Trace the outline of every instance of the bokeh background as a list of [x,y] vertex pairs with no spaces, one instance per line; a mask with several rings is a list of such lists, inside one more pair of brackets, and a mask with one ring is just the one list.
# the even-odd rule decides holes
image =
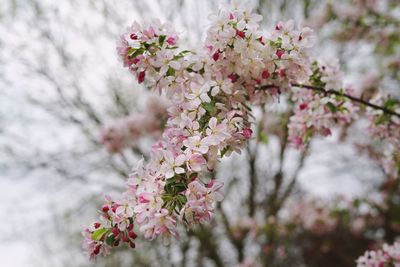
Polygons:
[[[116,195],[124,190],[124,183],[131,169],[142,156],[148,155],[152,137],[143,137],[133,146],[119,153],[109,154],[101,142],[101,130],[117,119],[144,109],[144,103],[152,94],[138,84],[117,58],[115,47],[119,34],[135,20],[142,23],[157,19],[171,22],[181,33],[181,37],[187,47],[198,47],[204,37],[208,23],[207,16],[227,1],[163,0],[140,1],[128,0],[1,0],[0,8],[0,266],[24,267],[131,266],[240,266],[253,266],[252,260],[263,250],[271,266],[331,266],[320,264],[325,261],[335,266],[352,266],[335,262],[339,254],[331,258],[324,253],[332,251],[335,246],[344,246],[347,240],[331,238],[314,240],[308,236],[283,238],[281,232],[272,227],[279,216],[287,217],[294,213],[287,198],[288,207],[272,212],[262,208],[253,216],[246,211],[248,205],[262,205],[272,198],[278,183],[283,188],[291,186],[291,197],[300,197],[320,203],[338,203],[344,199],[363,198],[380,199],[385,174],[378,162],[353,144],[366,138],[363,132],[354,130],[348,139],[338,144],[342,134],[338,131],[328,138],[312,140],[307,154],[288,148],[282,149],[277,126],[270,121],[272,129],[266,129],[268,142],[252,142],[245,153],[224,159],[219,166],[217,176],[227,184],[225,188],[226,198],[220,208],[222,211],[211,224],[184,235],[181,241],[165,247],[157,242],[138,242],[136,251],[122,248],[111,257],[90,262],[81,250],[81,230],[97,216],[97,210],[106,193]],[[338,58],[342,67],[346,84],[359,91],[372,87],[382,87],[393,95],[398,97],[400,51],[399,30],[400,7],[398,1],[330,1],[302,0],[256,0],[247,3],[264,16],[263,27],[272,29],[278,21],[294,18],[299,25],[314,25],[318,40],[314,52],[316,57]],[[388,14],[387,21],[363,19],[356,23],[350,19],[369,14],[361,8],[369,5],[377,6]],[[397,38],[381,43],[385,36],[372,30],[387,27]],[[350,31],[352,25],[368,28],[375,40],[365,37],[364,32]],[[297,207],[306,218],[315,217],[315,208]],[[305,253],[297,243],[315,245],[314,249]],[[275,112],[280,109],[280,101],[272,101],[268,108]],[[319,257],[321,261],[308,263],[305,259]],[[358,249],[345,262],[354,262]],[[360,252],[368,248],[366,241],[360,245]],[[381,230],[382,239],[387,239],[387,231]],[[339,236],[336,228],[330,235]],[[340,11],[329,11],[334,6]],[[277,172],[281,177],[277,184]],[[254,189],[254,178],[258,183]],[[251,193],[255,199],[248,199]]]

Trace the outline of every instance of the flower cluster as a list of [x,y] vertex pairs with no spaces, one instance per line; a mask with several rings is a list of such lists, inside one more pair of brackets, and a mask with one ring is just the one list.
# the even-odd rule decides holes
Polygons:
[[[374,110],[370,107],[367,111],[367,113],[369,120],[369,128],[368,126],[369,133],[373,138],[382,142],[380,149],[383,155],[382,160],[382,164],[386,173],[392,178],[399,177],[400,163],[400,118],[386,113],[380,110]],[[400,112],[400,105],[393,99],[387,96],[383,96],[378,94],[370,101],[376,105],[380,105],[388,109],[396,112]]]
[[117,153],[121,151],[125,148],[136,146],[138,141],[140,138],[150,136],[157,138],[161,135],[162,129],[167,118],[166,115],[166,111],[168,104],[166,100],[158,97],[150,97],[147,101],[144,111],[134,113],[126,117],[120,119],[103,129],[101,135],[101,141],[109,153]]
[[357,267],[379,267],[383,266],[392,267],[396,267],[400,266],[400,243],[395,243],[392,245],[384,244],[382,248],[378,250],[374,251],[366,251],[365,254],[357,259]]
[[[252,134],[250,127],[250,104],[262,100],[270,92],[256,89],[273,83],[277,88],[286,88],[292,82],[303,82],[311,72],[308,51],[312,44],[311,30],[307,28],[300,30],[295,29],[293,21],[277,24],[273,32],[262,35],[258,28],[259,15],[252,15],[249,10],[238,7],[231,10],[222,10],[211,18],[212,24],[209,28],[204,52],[195,52],[179,49],[177,34],[168,26],[157,21],[150,26],[143,27],[135,22],[122,37],[117,50],[124,63],[137,78],[138,82],[160,91],[168,97],[172,104],[168,111],[168,118],[161,139],[153,145],[149,163],[139,165],[128,181],[128,189],[124,197],[130,201],[112,201],[128,209],[124,221],[136,224],[147,240],[160,236],[167,242],[171,236],[177,237],[176,227],[178,222],[189,225],[210,220],[216,202],[222,199],[221,191],[222,183],[212,180],[212,172],[218,159],[235,151],[239,152]],[[121,219],[119,214],[108,211],[107,223],[98,227],[105,233],[100,239],[96,231],[86,230],[88,248],[91,255],[97,255],[99,251],[108,252],[110,245],[103,241],[119,223]]]
[[345,229],[351,234],[357,236],[367,231],[371,233],[377,231],[383,226],[382,214],[378,213],[387,209],[385,202],[379,201],[369,198],[362,198],[348,199],[338,196],[330,201],[314,198],[297,199],[289,202],[286,206],[286,210],[287,216],[283,216],[283,221],[286,226],[290,228],[294,225],[298,229],[302,230],[298,232],[308,232],[316,236],[326,235]]
[[98,254],[108,255],[113,247],[119,246],[121,242],[127,243],[131,248],[135,248],[134,240],[138,237],[134,231],[134,223],[132,217],[134,212],[132,206],[134,205],[135,199],[131,198],[128,194],[124,194],[123,199],[116,201],[112,200],[110,196],[106,196],[107,203],[102,206],[100,220],[92,224],[92,226],[84,230],[83,234],[85,238],[84,249],[88,252],[91,259],[94,259]]
[[[296,29],[293,21],[279,22],[271,32],[260,32],[258,23],[262,18],[241,7],[229,9],[223,9],[210,17],[212,22],[208,30],[203,51],[180,50],[178,34],[169,26],[156,21],[148,27],[135,23],[122,35],[117,50],[124,64],[136,77],[138,81],[168,97],[171,104],[167,110],[167,118],[161,138],[152,146],[149,162],[141,161],[128,180],[128,188],[121,200],[108,199],[102,210],[101,220],[85,231],[85,246],[92,258],[100,253],[107,254],[111,248],[118,245],[120,240],[133,246],[136,235],[133,231],[134,225],[144,238],[150,240],[160,236],[167,244],[171,237],[178,238],[177,225],[182,224],[188,226],[209,221],[214,210],[216,202],[222,200],[221,188],[223,184],[214,179],[213,171],[219,159],[234,152],[240,152],[252,134],[251,125],[252,115],[250,105],[263,104],[269,95],[279,93],[293,94],[294,105],[298,107],[289,127],[292,141],[299,146],[308,141],[308,135],[316,133],[329,134],[334,122],[348,123],[354,116],[356,109],[343,95],[331,96],[324,90],[316,92],[303,88],[293,89],[297,85],[307,81],[330,90],[341,88],[340,73],[334,64],[320,63],[313,64],[309,53],[314,41],[310,28]],[[117,136],[117,142],[109,141],[113,152],[130,142],[132,131],[128,131],[128,135]],[[159,125],[161,112],[149,123]],[[150,132],[152,127],[143,127],[143,131]]]
[[[323,92],[318,94],[306,88],[295,88],[293,91],[292,99],[296,104],[294,108],[294,115],[290,118],[289,129],[289,139],[296,147],[301,148],[310,140],[313,135],[318,134],[325,136],[331,135],[332,131],[332,127],[338,124],[347,124],[357,117],[358,107],[353,104],[350,100],[340,95],[326,94]],[[344,93],[351,93],[350,90],[343,91],[341,81],[342,81],[341,74],[337,62],[333,60],[328,62],[322,61],[314,62],[313,67],[313,73],[310,77],[310,83],[326,90],[332,90],[341,91]]]

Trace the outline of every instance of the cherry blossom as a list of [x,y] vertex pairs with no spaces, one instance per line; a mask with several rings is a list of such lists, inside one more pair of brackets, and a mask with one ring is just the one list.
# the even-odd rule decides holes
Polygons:
[[[319,134],[325,136],[330,135],[333,127],[349,124],[356,117],[359,110],[345,95],[353,92],[343,89],[340,69],[334,61],[314,61],[310,54],[314,39],[312,30],[308,28],[296,28],[294,21],[280,22],[269,32],[260,32],[258,23],[262,17],[241,6],[227,7],[210,16],[211,24],[207,31],[204,50],[197,51],[181,50],[178,35],[169,25],[156,21],[149,25],[132,24],[121,37],[117,51],[123,63],[141,83],[167,97],[169,102],[165,123],[160,113],[152,119],[162,134],[152,147],[148,162],[140,161],[128,180],[127,190],[118,201],[107,197],[107,203],[102,207],[100,224],[84,230],[85,246],[91,258],[101,253],[108,254],[111,248],[119,245],[120,239],[134,248],[136,235],[133,231],[134,225],[144,238],[150,240],[160,237],[168,244],[171,237],[178,238],[178,225],[190,226],[210,221],[215,210],[216,202],[222,201],[222,183],[214,179],[213,170],[220,159],[234,152],[241,153],[251,135],[252,105],[264,105],[269,97],[286,93],[294,106],[294,113],[288,126],[290,140],[298,147],[304,147],[312,135]],[[132,131],[124,129],[120,131],[109,131],[103,139],[111,151],[120,151],[132,138]],[[315,91],[302,86],[305,82],[320,89]],[[151,132],[150,127],[144,127],[144,132]],[[337,90],[335,94],[330,94],[331,90]]]

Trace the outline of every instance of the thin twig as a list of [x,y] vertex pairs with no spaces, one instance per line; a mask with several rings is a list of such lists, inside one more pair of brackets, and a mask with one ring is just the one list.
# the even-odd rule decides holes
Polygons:
[[[310,85],[306,85],[302,84],[292,83],[291,86],[296,87],[307,89],[320,92],[326,94],[335,95],[345,97],[353,101],[364,105],[370,107],[374,109],[381,110],[386,113],[400,118],[400,113],[398,113],[385,107],[380,106],[369,102],[360,98],[355,97],[351,95],[337,91],[332,89],[328,90],[323,89],[325,88]],[[263,90],[271,88],[277,88],[280,86],[272,85],[266,85],[258,88],[259,89]]]

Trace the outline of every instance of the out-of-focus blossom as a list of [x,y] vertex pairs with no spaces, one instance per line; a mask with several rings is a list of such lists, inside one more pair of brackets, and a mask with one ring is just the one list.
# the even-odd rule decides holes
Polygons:
[[392,245],[384,244],[382,248],[378,250],[366,251],[365,254],[357,259],[357,267],[379,267],[383,266],[398,267],[400,266],[400,243],[395,243]]

